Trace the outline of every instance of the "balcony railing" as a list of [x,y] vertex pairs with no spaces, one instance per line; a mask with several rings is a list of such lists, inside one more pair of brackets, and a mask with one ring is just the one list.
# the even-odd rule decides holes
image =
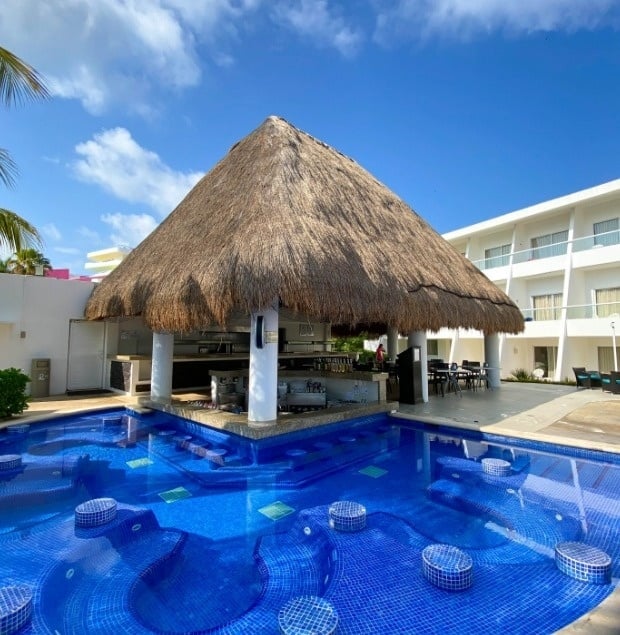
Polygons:
[[571,305],[564,307],[553,307],[536,309],[532,308],[525,309],[522,311],[525,321],[557,320],[561,319],[561,312],[565,307],[567,319],[595,319],[620,316],[620,302],[605,303],[582,305]]
[[523,250],[517,251],[507,254],[477,260],[471,262],[481,270],[485,270],[503,266],[509,266],[511,256],[513,265],[514,264],[563,255],[567,253],[569,244],[572,243],[572,252],[585,251],[606,246],[611,246],[620,244],[620,229],[579,238],[570,241],[565,241],[543,246],[533,247]]

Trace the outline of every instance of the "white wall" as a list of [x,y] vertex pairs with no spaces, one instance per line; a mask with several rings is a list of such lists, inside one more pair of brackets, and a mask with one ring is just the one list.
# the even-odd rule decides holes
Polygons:
[[51,362],[50,394],[61,394],[66,391],[69,333],[70,320],[84,318],[84,307],[93,287],[93,283],[82,281],[60,280],[39,276],[25,276],[13,274],[0,274],[0,368],[14,367],[19,368],[29,375],[32,358],[49,358]]

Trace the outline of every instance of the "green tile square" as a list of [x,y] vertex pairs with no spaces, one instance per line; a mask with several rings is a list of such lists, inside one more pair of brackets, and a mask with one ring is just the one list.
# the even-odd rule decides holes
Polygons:
[[259,512],[272,520],[278,520],[286,516],[295,511],[295,509],[285,504],[280,501],[275,502],[257,510]]
[[371,465],[366,467],[359,470],[359,474],[360,473],[373,478],[378,478],[386,474],[387,470]]
[[171,503],[191,497],[193,495],[183,487],[178,487],[158,494],[166,503]]
[[133,469],[150,465],[154,463],[152,460],[146,457],[136,459],[125,462],[132,469]]

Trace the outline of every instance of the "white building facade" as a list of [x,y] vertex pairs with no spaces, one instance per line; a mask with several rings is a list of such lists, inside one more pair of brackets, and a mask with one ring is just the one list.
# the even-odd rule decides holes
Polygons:
[[[76,280],[62,280],[48,277],[0,273],[0,368],[16,367],[34,379],[28,390],[34,393],[34,383],[46,374],[45,391],[51,395],[61,394],[68,390],[101,389],[103,379],[107,325],[101,322],[89,322],[84,319],[84,308],[94,286],[91,282]],[[33,368],[34,360],[45,365]],[[36,396],[47,396],[42,391]]]
[[[606,372],[613,370],[620,357],[614,335],[620,328],[620,179],[545,202],[448,233],[443,236],[510,296],[522,310],[526,328],[522,334],[500,336],[501,377],[509,377],[519,368],[554,381],[574,380],[573,366]],[[452,361],[485,360],[482,332],[445,330],[429,334],[429,355]]]

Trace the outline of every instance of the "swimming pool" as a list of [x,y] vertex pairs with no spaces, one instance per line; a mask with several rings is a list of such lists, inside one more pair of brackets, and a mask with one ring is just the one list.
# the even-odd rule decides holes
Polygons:
[[[12,426],[0,432],[0,456],[13,458],[0,472],[0,587],[25,588],[32,594],[32,618],[24,633],[209,633],[246,634],[278,632],[278,614],[290,599],[315,595],[329,602],[338,616],[338,633],[552,633],[592,609],[613,591],[620,576],[620,458],[615,455],[522,442],[432,426],[380,414],[253,442],[159,412],[142,415],[124,409],[63,418],[30,426]],[[450,544],[471,559],[472,585],[461,591],[441,589],[424,576],[421,553],[436,544]],[[553,561],[556,545],[584,542],[609,555],[611,579],[597,584],[567,576]],[[116,500],[115,517],[92,527],[75,526],[75,507],[93,499]],[[355,502],[366,511],[360,531],[339,531],[328,508],[335,501]]]

